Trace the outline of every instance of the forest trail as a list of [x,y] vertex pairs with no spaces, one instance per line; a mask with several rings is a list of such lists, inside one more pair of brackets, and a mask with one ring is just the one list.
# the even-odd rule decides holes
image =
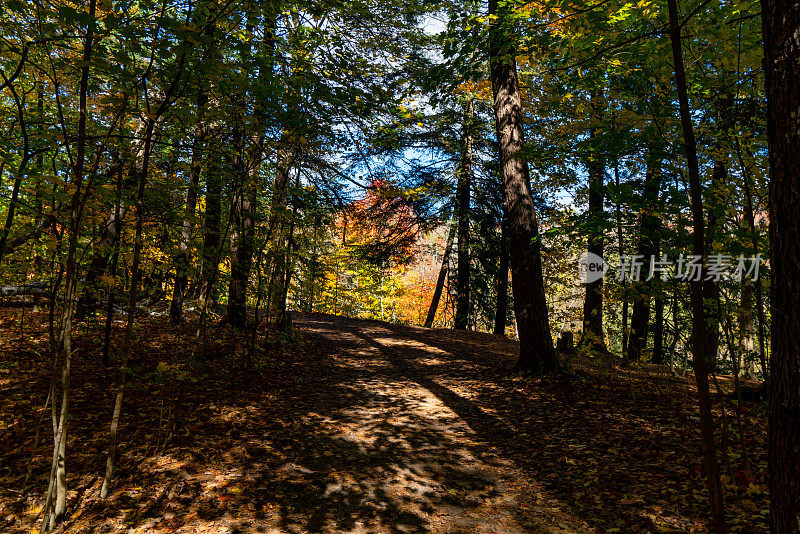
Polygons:
[[[250,369],[246,365],[239,333],[219,326],[209,336],[211,359],[195,359],[194,324],[171,325],[165,317],[143,318],[122,420],[118,470],[109,500],[98,500],[101,469],[105,460],[109,401],[116,368],[101,365],[92,333],[80,337],[76,347],[68,473],[70,488],[65,532],[145,534],[347,533],[460,533],[707,532],[708,511],[695,429],[696,401],[686,381],[645,368],[626,370],[578,358],[561,362],[570,369],[569,377],[523,378],[514,372],[516,342],[486,333],[405,326],[319,314],[293,314],[296,333],[290,341],[270,331]],[[35,455],[29,492],[20,491],[53,364],[40,356],[47,343],[47,312],[29,312],[25,340],[20,340],[17,310],[0,309],[0,508],[0,533],[23,534],[35,528],[51,462],[43,445]],[[739,445],[728,436],[728,461],[723,473],[730,521],[740,532],[766,533],[766,427],[761,404],[746,404],[743,417],[750,471],[738,455]],[[114,331],[114,343],[120,344],[123,328]]]
[[[307,487],[307,501],[316,512],[309,530],[372,532],[458,532],[469,533],[582,532],[579,522],[559,501],[548,498],[530,475],[504,457],[504,447],[496,443],[510,437],[502,429],[503,423],[470,400],[475,393],[464,378],[465,367],[477,365],[475,358],[463,359],[436,346],[424,343],[408,328],[399,329],[383,323],[314,314],[297,316],[295,324],[310,343],[338,349],[332,354],[335,371],[329,375],[330,386],[311,392],[320,407],[338,407],[325,413],[312,412],[305,416],[329,439],[335,452],[317,459],[306,476],[301,468],[292,475],[307,479],[295,483]],[[325,487],[316,483],[321,473],[327,473]]]

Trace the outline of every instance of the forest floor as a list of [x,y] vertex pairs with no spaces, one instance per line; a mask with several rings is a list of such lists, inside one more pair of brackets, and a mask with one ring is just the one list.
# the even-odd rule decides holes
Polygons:
[[[70,492],[65,532],[193,533],[308,532],[442,533],[707,532],[708,507],[700,463],[699,435],[694,396],[688,382],[657,367],[618,368],[589,359],[566,361],[568,376],[535,380],[513,373],[516,344],[499,336],[472,332],[424,329],[317,314],[294,314],[295,338],[272,343],[247,370],[228,330],[214,332],[211,358],[190,364],[195,338],[192,326],[170,326],[166,318],[142,318],[136,331],[135,369],[126,393],[115,485],[108,501],[98,500],[115,373],[99,363],[100,325],[77,327],[67,467]],[[52,429],[46,415],[28,489],[22,487],[48,386],[50,367],[46,354],[46,313],[27,311],[20,330],[20,309],[1,308],[0,313],[0,533],[29,533],[35,526],[47,484]],[[735,532],[766,532],[765,445],[766,428],[763,403],[744,403],[740,420],[729,400],[724,422],[720,403],[715,404],[729,520]],[[117,347],[122,334],[120,320],[114,332]]]

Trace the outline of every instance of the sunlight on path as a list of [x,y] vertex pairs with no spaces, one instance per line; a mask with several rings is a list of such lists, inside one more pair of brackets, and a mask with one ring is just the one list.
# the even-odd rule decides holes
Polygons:
[[179,480],[164,498],[165,502],[180,494],[191,510],[176,530],[159,530],[167,516],[157,517],[126,531],[130,534],[152,534],[169,531],[180,534],[309,533],[459,533],[463,534],[574,533],[594,532],[562,502],[549,495],[535,478],[512,461],[519,441],[506,423],[477,402],[476,384],[464,375],[481,358],[466,352],[459,356],[398,333],[383,323],[353,320],[318,314],[297,314],[294,321],[305,339],[303,367],[280,388],[234,405],[210,404],[205,412],[210,428],[231,433],[230,448],[197,463],[194,452],[183,461],[177,449],[152,470],[165,480]]
[[[310,320],[299,325],[305,333],[331,346],[345,347],[335,355],[337,363],[348,370],[351,380],[342,385],[361,401],[328,414],[310,413],[304,419],[338,443],[345,456],[328,459],[328,467],[334,477],[325,484],[323,495],[334,502],[349,502],[351,518],[340,517],[349,507],[323,511],[324,518],[317,527],[322,532],[461,532],[466,533],[579,532],[573,527],[582,523],[572,518],[511,463],[501,458],[497,451],[483,443],[463,419],[428,387],[424,379],[408,372],[409,367],[446,364],[446,352],[419,342],[397,337],[389,330],[363,323],[331,318],[331,325],[322,320]],[[353,499],[361,500],[360,505],[375,510],[373,516],[353,512]],[[398,351],[413,349],[419,358],[398,361]]]

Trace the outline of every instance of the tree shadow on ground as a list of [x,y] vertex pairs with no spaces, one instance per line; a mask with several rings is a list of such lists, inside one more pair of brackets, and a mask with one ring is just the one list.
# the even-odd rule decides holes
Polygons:
[[[96,501],[107,415],[92,409],[98,398],[109,394],[101,380],[111,380],[112,371],[101,373],[88,361],[77,358],[75,423],[70,443],[70,532],[230,532],[551,532],[690,530],[701,528],[707,515],[692,420],[692,404],[632,382],[608,383],[589,375],[577,375],[568,380],[524,380],[513,374],[514,343],[484,334],[425,330],[316,314],[299,314],[294,319],[305,340],[259,362],[258,372],[246,371],[235,353],[209,362],[183,386],[180,427],[166,448],[154,447],[177,393],[170,383],[155,384],[144,376],[133,376],[121,428],[121,454],[111,499]],[[176,363],[188,347],[175,345],[186,335],[178,330],[138,346],[152,367],[173,352]],[[745,531],[759,532],[763,523],[754,514],[739,523]],[[37,485],[46,484],[46,457],[37,463]],[[27,523],[0,526],[3,532],[28,532]],[[21,396],[26,385],[12,383],[7,390]],[[730,506],[738,513],[748,512],[743,500]],[[25,450],[5,457],[24,461]],[[752,506],[762,506],[757,495],[748,496]],[[25,418],[35,418],[36,411],[26,406]]]
[[387,355],[338,323],[298,319],[306,338],[301,352],[276,356],[271,373],[243,376],[234,359],[210,361],[203,376],[185,387],[182,428],[163,452],[135,444],[146,440],[141,428],[157,424],[146,381],[133,385],[121,434],[125,435],[114,490],[109,501],[99,502],[90,497],[96,488],[85,490],[80,515],[70,526],[75,532],[417,532],[581,532],[580,522],[559,509],[557,503],[538,502],[536,490],[497,452],[478,439],[461,417],[413,379]]
[[[432,330],[373,322],[357,325],[366,341],[377,340],[384,352],[392,355],[391,360],[460,415],[482,439],[500,448],[504,454],[542,483],[548,492],[570,506],[574,513],[603,531],[618,529],[625,531],[670,530],[689,531],[704,527],[709,514],[700,458],[694,399],[646,380],[579,372],[566,379],[526,380],[510,372],[516,355],[516,344],[489,334],[446,330]],[[746,429],[750,453],[760,460],[750,465],[751,474],[742,461],[723,461],[731,523],[748,532],[766,532],[762,503],[758,505],[764,480],[763,447],[758,446],[763,427],[754,420]],[[431,353],[435,353],[437,362],[430,363]],[[483,342],[485,350],[475,349]]]

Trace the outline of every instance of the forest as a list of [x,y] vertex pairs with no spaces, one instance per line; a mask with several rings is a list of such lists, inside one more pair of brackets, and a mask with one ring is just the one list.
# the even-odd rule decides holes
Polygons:
[[0,533],[489,532],[741,532],[800,533],[800,3],[794,0],[197,0],[0,0]]

